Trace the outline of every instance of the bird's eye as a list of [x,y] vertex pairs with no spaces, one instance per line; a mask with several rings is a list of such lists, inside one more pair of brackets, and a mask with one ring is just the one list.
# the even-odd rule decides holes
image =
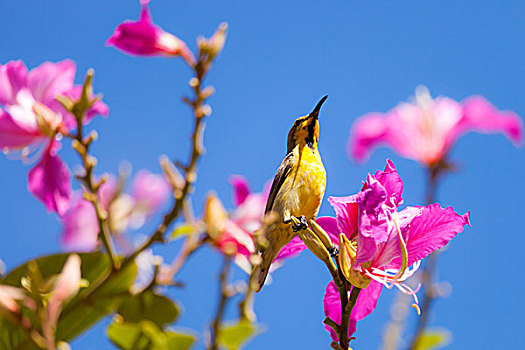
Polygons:
[[303,126],[302,129],[305,130],[306,130],[306,126]]

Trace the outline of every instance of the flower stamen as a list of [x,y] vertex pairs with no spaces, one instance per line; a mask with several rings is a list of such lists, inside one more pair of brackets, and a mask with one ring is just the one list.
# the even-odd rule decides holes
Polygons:
[[401,268],[398,272],[394,278],[394,280],[396,280],[403,276],[407,268],[408,262],[408,253],[407,248],[397,221],[396,218],[392,218],[396,229],[402,255],[402,264]]

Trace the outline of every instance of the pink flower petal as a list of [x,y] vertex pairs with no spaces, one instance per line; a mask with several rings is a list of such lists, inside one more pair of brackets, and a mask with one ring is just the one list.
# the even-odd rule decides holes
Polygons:
[[357,195],[351,195],[353,196],[341,197],[329,197],[328,200],[334,209],[336,213],[337,224],[339,228],[339,232],[344,233],[350,240],[356,235],[358,227],[357,220],[358,214]]
[[516,145],[523,144],[523,121],[517,114],[511,111],[499,111],[489,102],[481,96],[471,96],[461,103],[463,108],[462,118],[455,128],[452,133],[451,138],[457,137],[462,133],[473,130],[486,133],[502,132],[508,138]]
[[[386,192],[387,196],[387,204],[396,207],[400,205],[403,201],[401,196],[403,191],[403,182],[396,169],[392,161],[388,158],[387,163],[384,171],[379,170],[374,174],[374,178],[383,186]],[[392,202],[389,201],[392,200]]]
[[[376,268],[384,267],[391,263],[392,260],[396,259],[396,262],[390,268],[401,268],[401,256],[402,258],[401,248],[397,232],[397,228],[393,226],[389,233],[387,241],[377,246],[377,251],[371,265]],[[423,209],[420,207],[408,207],[397,214],[396,219],[400,229],[409,226],[412,221],[416,216],[420,215]],[[402,235],[406,243],[407,238],[406,233]]]
[[389,131],[389,126],[384,115],[380,113],[369,113],[359,118],[352,127],[351,136],[348,143],[348,150],[350,155],[360,162],[362,162],[366,160],[373,149],[378,146],[388,143],[388,139],[387,135]]
[[[383,285],[372,280],[366,289],[361,290],[350,316],[348,336],[350,337],[356,330],[357,322],[363,319],[371,313],[376,307]],[[326,289],[323,301],[323,305],[325,316],[329,317],[339,325],[341,322],[341,305],[339,293],[334,282],[330,281],[326,288]],[[325,329],[330,332],[331,336],[334,341],[338,341],[338,336],[329,326],[325,325]]]
[[320,217],[316,219],[316,221],[326,232],[329,236],[332,242],[336,244],[340,243],[339,242],[339,237],[340,233],[342,233],[338,226],[337,221],[337,219],[332,217]]
[[61,219],[62,227],[63,230],[61,236],[62,247],[67,251],[87,252],[92,251],[97,247],[99,227],[98,222],[93,204],[83,199],[79,193],[72,202],[74,203]]
[[38,101],[47,104],[54,101],[56,97],[72,89],[76,68],[75,63],[71,60],[67,59],[56,63],[48,62],[43,63],[38,67],[31,70],[28,77],[28,86],[34,97]]
[[39,129],[17,123],[7,112],[0,110],[0,148],[21,148],[45,139]]
[[221,251],[225,251],[223,250],[230,245],[233,245],[236,249],[236,254],[240,254],[248,257],[255,252],[255,245],[252,238],[251,234],[245,231],[231,220],[227,220],[225,223],[225,228],[223,232],[220,237],[216,241],[217,245]]
[[[341,305],[339,293],[336,284],[332,281],[330,281],[327,286],[325,292],[323,300],[323,307],[325,316],[331,319],[339,325],[340,325],[341,321]],[[327,325],[324,325],[325,329],[329,332],[331,336],[333,341],[338,341],[338,336],[336,332],[332,328]]]
[[232,196],[235,207],[243,204],[246,199],[251,192],[249,186],[247,179],[243,176],[239,175],[232,175],[229,180],[230,183],[233,187],[233,192]]
[[444,209],[437,203],[424,207],[421,213],[412,220],[406,223],[402,229],[406,237],[406,241],[408,254],[408,264],[409,266],[425,257],[434,251],[439,249],[446,245],[450,240],[463,231],[465,225],[470,225],[469,220],[469,213],[462,215],[458,214],[450,207]]
[[0,65],[0,105],[11,105],[16,104],[16,97],[19,91],[27,85],[27,76],[28,72],[27,68],[21,60],[11,61],[4,65]]
[[364,289],[362,289],[358,297],[355,305],[350,316],[349,331],[349,337],[356,331],[357,322],[362,320],[368,316],[375,309],[382,290],[383,285],[377,282],[372,280],[368,286]]
[[70,177],[69,170],[56,154],[55,147],[52,141],[41,160],[33,167],[29,173],[29,178],[28,187],[30,192],[43,202],[48,210],[57,212],[59,215],[63,215],[68,209],[71,190]]
[[393,230],[390,211],[397,210],[394,208],[388,208],[383,205],[386,200],[387,193],[382,185],[373,177],[369,175],[365,184],[365,189],[358,193],[358,206],[359,226],[357,244],[357,250],[356,263],[364,263],[373,259],[376,254],[377,248],[380,244],[387,242],[388,238]]
[[295,257],[307,248],[305,244],[302,241],[299,236],[295,236],[288,244],[283,247],[277,256],[274,261],[281,260],[287,258]]

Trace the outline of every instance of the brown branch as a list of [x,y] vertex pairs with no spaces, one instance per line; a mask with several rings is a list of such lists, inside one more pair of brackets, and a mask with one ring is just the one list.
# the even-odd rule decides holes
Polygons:
[[156,242],[164,242],[164,234],[169,226],[179,215],[184,206],[186,198],[191,191],[193,185],[197,178],[197,166],[199,158],[204,153],[203,140],[203,135],[205,127],[204,119],[207,114],[205,107],[206,94],[201,85],[209,67],[200,60],[194,67],[196,76],[189,81],[195,93],[195,99],[191,100],[187,98],[183,100],[192,107],[195,121],[194,128],[191,138],[191,153],[188,165],[182,167],[185,172],[184,184],[181,190],[176,192],[176,196],[175,201],[170,211],[164,216],[162,221],[152,235],[137,249],[129,256],[125,259],[123,264],[125,265],[132,261],[143,251]]

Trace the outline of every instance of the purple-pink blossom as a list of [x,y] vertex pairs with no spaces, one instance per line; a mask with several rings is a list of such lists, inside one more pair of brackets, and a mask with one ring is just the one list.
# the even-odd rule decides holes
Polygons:
[[[102,207],[108,214],[108,222],[110,230],[115,234],[119,234],[130,228],[136,229],[141,227],[149,217],[165,203],[170,193],[169,185],[162,175],[154,174],[146,170],[140,170],[134,178],[131,194],[118,193],[118,182],[114,176],[109,176],[99,189],[99,199]],[[61,219],[62,227],[61,244],[66,251],[93,251],[98,244],[99,223],[92,203],[84,199],[80,191],[73,195],[72,203],[70,208]]]
[[[65,110],[56,99],[60,95],[72,97],[78,96],[81,86],[74,85],[75,69],[75,63],[70,60],[65,60],[55,63],[47,62],[29,71],[23,62],[18,60],[0,66],[0,148],[6,153],[17,153],[25,160],[29,159],[31,154],[39,150],[42,154],[40,161],[30,170],[28,187],[31,193],[41,200],[49,211],[54,211],[61,215],[68,209],[71,190],[69,169],[57,155],[60,145],[57,136],[60,132],[70,131],[75,125],[75,117]],[[103,102],[97,101],[87,113],[90,118],[96,114],[107,115],[109,110]]]
[[359,118],[353,125],[347,151],[357,160],[361,161],[365,160],[375,147],[384,145],[390,147],[403,156],[417,161],[429,166],[434,165],[445,159],[448,153],[458,138],[465,133],[472,131],[484,133],[502,133],[516,145],[523,144],[523,122],[517,114],[511,111],[500,111],[482,96],[472,96],[459,103],[450,98],[442,96],[432,99],[427,89],[421,86],[416,91],[415,103],[402,102],[385,114],[376,112],[369,113]]
[[[421,260],[434,251],[440,249],[459,233],[463,231],[465,225],[469,225],[469,213],[462,215],[456,214],[451,207],[443,208],[437,203],[426,206],[414,206],[398,211],[398,206],[402,204],[403,183],[392,162],[388,160],[385,170],[368,176],[361,191],[357,194],[345,197],[330,197],[329,201],[336,213],[336,217],[322,217],[316,221],[327,231],[334,243],[338,242],[340,234],[350,241],[349,258],[352,264],[351,268],[359,273],[360,279],[370,283],[363,289],[351,314],[350,336],[355,330],[355,323],[374,310],[383,285],[391,289],[394,285],[403,292],[413,296],[415,301],[414,305],[418,310],[416,293],[403,282],[418,269]],[[335,285],[329,285],[326,290],[324,306],[325,314],[337,322],[340,306],[334,304],[334,300],[339,299]]]
[[148,6],[149,0],[141,0],[141,9],[138,21],[134,21],[128,20],[118,25],[111,37],[107,41],[107,45],[114,46],[126,53],[141,56],[181,56],[191,67],[195,62],[195,58],[184,42],[172,34],[165,31],[154,24],[149,13]]

